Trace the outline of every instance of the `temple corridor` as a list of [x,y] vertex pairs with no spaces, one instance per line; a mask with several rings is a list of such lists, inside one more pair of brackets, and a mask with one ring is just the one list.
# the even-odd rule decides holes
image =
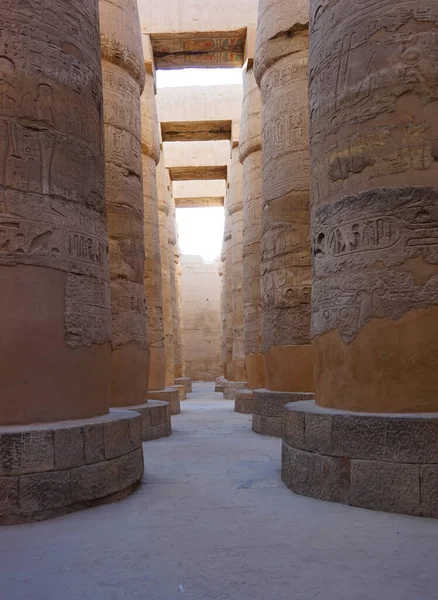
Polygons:
[[376,512],[315,500],[292,494],[280,481],[280,439],[256,435],[251,430],[251,416],[234,413],[234,402],[223,400],[221,394],[213,392],[213,383],[195,383],[181,414],[173,418],[172,437],[144,443],[145,473],[141,488],[126,500],[39,523],[2,528],[0,535],[0,598],[7,600],[46,600],[56,598],[64,600],[131,600],[218,599],[303,600],[321,598],[328,600],[374,599],[421,600],[438,598],[436,583],[436,544],[438,525],[436,520]]

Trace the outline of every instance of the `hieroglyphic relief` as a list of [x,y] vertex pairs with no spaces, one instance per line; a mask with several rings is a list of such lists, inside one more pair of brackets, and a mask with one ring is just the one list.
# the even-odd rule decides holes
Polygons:
[[320,335],[333,329],[338,329],[343,340],[350,343],[365,323],[374,318],[384,318],[399,319],[410,310],[438,305],[438,192],[436,188],[427,187],[399,188],[370,190],[359,195],[347,197],[336,203],[322,207],[315,212],[313,245],[315,282],[313,296],[313,336]]
[[[31,5],[9,3],[0,23],[0,265],[24,264],[51,268],[73,274],[83,282],[80,302],[75,301],[74,286],[70,285],[73,275],[69,275],[65,291],[65,342],[73,347],[105,342],[110,339],[110,325],[109,296],[102,292],[108,284],[108,247],[105,209],[102,128],[102,107],[97,6],[95,0],[79,0],[73,9],[66,0],[54,4],[43,0],[36,0]],[[87,319],[81,317],[82,306],[86,306]],[[73,336],[71,329],[72,321],[75,325]]]

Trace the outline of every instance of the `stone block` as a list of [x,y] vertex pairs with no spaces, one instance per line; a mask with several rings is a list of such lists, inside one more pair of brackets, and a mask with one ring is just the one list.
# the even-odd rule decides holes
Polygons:
[[420,507],[420,467],[417,465],[370,460],[351,460],[350,505],[369,509],[415,515],[421,514]]
[[282,433],[282,417],[269,417],[253,413],[252,428],[254,432],[263,435],[275,437],[281,437]]
[[393,417],[386,420],[386,459],[396,462],[417,463],[438,463],[438,418],[419,418],[404,416],[401,418]]
[[95,424],[91,424],[83,426],[84,450],[85,464],[93,464],[98,462],[102,462],[105,458],[104,431],[104,427],[103,423]]
[[293,406],[293,404],[289,404],[284,407],[282,419],[282,437],[285,443],[295,448],[301,449],[305,449],[305,414],[301,412],[290,410],[287,408]]
[[12,428],[0,428],[0,475],[21,475],[29,473],[34,473],[54,470],[54,455],[53,432],[50,430],[44,430],[32,429],[27,427],[22,431],[14,432]]
[[234,408],[235,412],[243,414],[253,414],[254,410],[254,406],[255,402],[253,390],[242,389],[236,392],[235,402],[235,406]]
[[255,404],[254,412],[263,416],[282,417],[284,406],[289,403],[294,402],[300,402],[312,400],[314,399],[314,395],[310,393],[300,393],[278,392],[263,389],[263,390],[254,390]]
[[181,402],[186,400],[186,390],[184,385],[173,385],[175,386],[171,386],[171,388],[176,389],[178,392],[179,401]]
[[296,493],[318,499],[345,504],[349,503],[350,460],[346,458],[332,457],[296,449],[283,442],[282,449],[282,479],[286,486]]
[[54,442],[55,470],[59,470],[68,469],[81,466],[85,464],[84,449],[84,441],[82,428],[73,426],[71,427],[64,427],[54,430]]
[[438,465],[420,465],[420,481],[421,503],[421,511],[423,516],[438,518]]
[[76,501],[90,501],[109,496],[120,491],[119,470],[119,459],[116,459],[91,465],[80,467],[71,471],[71,480],[72,498]]
[[144,463],[143,452],[142,448],[125,456],[119,457],[119,466],[120,490],[124,490],[134,484],[140,481],[143,476],[144,470]]
[[247,382],[239,382],[226,380],[224,384],[224,389],[223,393],[224,399],[231,400],[235,400],[237,391],[243,389],[247,389]]
[[18,477],[0,477],[0,516],[16,513],[18,504],[18,494],[19,486]]
[[[351,458],[355,458],[384,460],[386,455],[386,424],[384,418],[348,413],[336,414],[336,410],[332,416],[325,417],[331,419],[332,445],[330,453],[336,456],[347,456]],[[324,411],[329,413],[332,411]]]
[[175,379],[175,384],[178,385],[183,385],[187,394],[192,392],[192,379],[187,377],[182,377],[180,378]]
[[19,504],[20,512],[28,515],[67,506],[71,503],[71,481],[70,470],[64,471],[54,471],[20,476],[19,481]]
[[114,418],[104,424],[104,435],[105,455],[106,461],[123,455],[128,454],[138,448],[142,442],[141,418],[139,414],[133,411],[125,411],[111,410],[111,414]]
[[309,413],[305,415],[305,444],[304,449],[307,451],[316,451],[322,454],[332,454],[332,429],[331,425],[332,421],[330,416]]

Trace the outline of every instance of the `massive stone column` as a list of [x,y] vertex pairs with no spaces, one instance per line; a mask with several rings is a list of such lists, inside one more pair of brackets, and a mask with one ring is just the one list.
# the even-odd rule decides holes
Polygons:
[[[127,411],[108,412],[110,392],[111,352],[110,297],[103,146],[102,93],[97,0],[66,1],[36,0],[31,3],[3,3],[0,37],[0,366],[0,524],[39,520],[67,512],[131,491],[144,473],[139,416]],[[114,435],[116,429],[133,433],[126,441]],[[121,470],[129,465],[129,473]]]
[[[395,4],[387,0],[364,3],[347,0],[329,4],[316,0],[311,3],[310,89],[311,133],[313,268],[312,329],[315,359],[316,404],[307,402],[289,410],[284,449],[283,478],[296,492],[369,508],[438,517],[437,489],[438,485],[438,363],[437,348],[438,320],[438,198],[436,153],[438,134],[437,36],[438,10],[437,2],[404,0]],[[306,433],[317,425],[320,435],[312,437]]]
[[308,131],[308,103],[307,80],[308,46],[308,2],[304,0],[290,2],[286,0],[260,0],[256,47],[255,74],[262,96],[262,140],[263,146],[261,278],[262,328],[262,347],[264,358],[266,390],[255,395],[256,400],[253,429],[262,434],[281,435],[281,416],[284,404],[301,398],[302,394],[313,392],[312,351],[310,336],[310,309],[311,289],[309,213],[310,185]]
[[226,354],[226,366],[224,374],[226,381],[232,381],[234,376],[233,371],[232,355],[233,351],[233,324],[232,301],[232,218],[229,212],[229,189],[225,199],[224,210],[225,214],[224,237],[225,268],[224,277],[225,313],[226,336],[225,338]]
[[232,328],[232,352],[231,369],[232,373],[224,387],[224,398],[229,399],[235,399],[236,390],[246,387],[245,360],[243,330],[244,311],[243,306],[243,214],[242,191],[242,165],[240,164],[238,144],[234,143],[232,148],[227,203],[227,209],[229,213],[231,222],[231,258],[230,263]]
[[235,408],[236,412],[252,413],[254,406],[253,390],[265,387],[262,349],[261,320],[260,271],[262,170],[261,111],[261,96],[254,77],[252,61],[249,61],[244,76],[244,96],[239,148],[239,159],[243,166],[242,183],[243,211],[243,290],[244,312],[244,345],[246,374],[248,382],[248,390],[237,391]]
[[161,259],[162,293],[162,301],[165,359],[165,390],[149,391],[149,398],[160,399],[171,403],[172,414],[179,414],[180,410],[179,391],[171,387],[175,385],[174,348],[172,303],[172,293],[170,273],[174,258],[169,249],[169,216],[171,208],[170,185],[168,172],[165,167],[164,158],[161,152],[160,161],[157,168],[157,182],[158,204],[160,249]]
[[[165,391],[165,359],[162,299],[161,251],[160,246],[156,168],[160,158],[160,148],[158,123],[155,99],[155,84],[151,69],[146,69],[145,87],[141,100],[143,189],[144,195],[145,251],[145,265],[144,278],[148,311],[148,321],[150,352],[149,375],[149,392],[160,391]],[[157,399],[155,393],[150,393],[151,398],[140,412],[143,417],[143,427],[144,441],[170,435],[171,431],[171,412],[169,403]]]
[[135,0],[100,0],[101,47],[103,78],[106,174],[107,186],[106,192],[109,236],[113,340],[112,381],[112,394],[111,405],[116,406],[141,405],[147,401],[149,362],[147,311],[144,280],[144,215],[142,178],[141,123],[140,98],[145,82],[145,73],[137,4]]

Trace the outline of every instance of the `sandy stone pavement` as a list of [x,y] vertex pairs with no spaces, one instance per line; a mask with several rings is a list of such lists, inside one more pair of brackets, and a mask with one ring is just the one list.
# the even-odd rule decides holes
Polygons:
[[0,529],[0,596],[1,600],[184,600],[309,600],[319,598],[326,600],[438,600],[438,521],[374,512],[296,496],[282,485],[280,478],[280,440],[257,435],[251,431],[251,416],[233,413],[234,403],[213,392],[214,384],[194,384],[194,391],[183,404],[181,415],[173,418],[173,437],[144,444],[146,470],[143,484],[138,492],[123,501],[41,523]]

